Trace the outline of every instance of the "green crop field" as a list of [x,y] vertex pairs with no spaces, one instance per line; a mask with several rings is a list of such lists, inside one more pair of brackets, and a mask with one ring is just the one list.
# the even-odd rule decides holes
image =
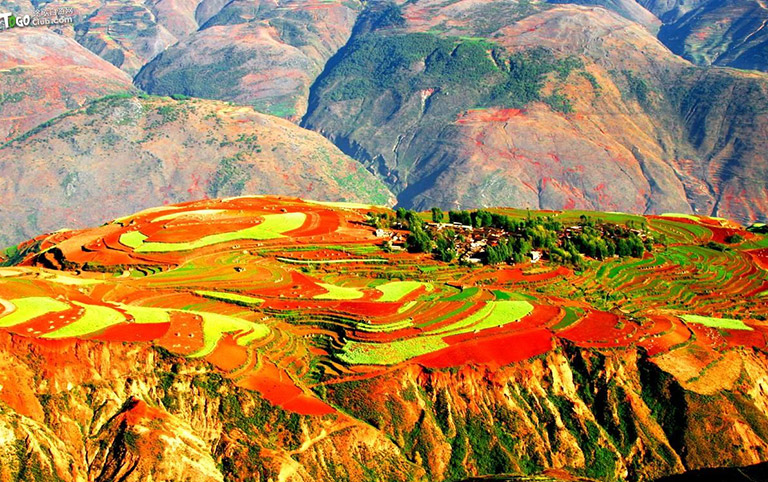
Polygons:
[[440,336],[426,336],[424,337],[402,339],[385,344],[353,341],[347,343],[342,352],[337,355],[340,360],[351,364],[374,365],[393,365],[424,354],[431,353],[449,346]]
[[701,324],[709,327],[721,329],[742,330],[752,330],[754,329],[746,325],[745,325],[743,321],[735,319],[719,318],[695,315],[682,315],[681,317],[687,322]]
[[262,303],[264,299],[249,296],[226,292],[208,291],[201,290],[194,293],[209,298],[224,301],[228,301],[246,305],[256,305]]
[[56,331],[42,335],[43,338],[57,339],[62,338],[81,337],[95,333],[114,325],[124,322],[125,318],[119,311],[105,306],[85,304],[73,301],[74,304],[84,308],[84,313],[79,319]]
[[16,310],[10,314],[0,317],[0,327],[9,327],[29,321],[37,317],[45,315],[49,313],[65,311],[71,307],[68,304],[48,297],[30,297],[11,300],[10,303],[15,306]]
[[190,310],[187,312],[201,316],[203,320],[203,333],[204,347],[191,356],[197,358],[203,357],[209,354],[213,351],[224,334],[229,333],[242,335],[237,338],[237,343],[244,346],[253,341],[266,337],[270,332],[269,327],[263,324],[251,322],[235,317],[209,312],[194,311]]
[[415,281],[392,281],[375,287],[384,294],[377,301],[383,302],[398,301],[423,286],[426,287],[427,291],[432,291],[433,288],[431,284]]
[[526,301],[490,301],[483,308],[466,318],[446,327],[431,332],[437,334],[448,334],[452,335],[466,333],[476,330],[482,330],[499,326],[519,320],[528,314],[533,311],[533,305]]
[[169,310],[163,308],[159,308],[120,304],[119,307],[134,318],[134,323],[145,324],[149,324],[170,323],[170,315]]
[[319,283],[317,284],[329,292],[314,296],[315,299],[334,300],[350,300],[362,298],[365,294],[356,288],[342,287],[326,283]]
[[147,236],[138,231],[132,231],[121,236],[120,242],[140,253],[157,253],[192,250],[220,243],[241,240],[267,240],[283,237],[283,233],[300,228],[306,219],[305,213],[282,213],[284,214],[265,215],[263,222],[253,227],[231,232],[209,235],[193,241],[176,243],[146,242]]

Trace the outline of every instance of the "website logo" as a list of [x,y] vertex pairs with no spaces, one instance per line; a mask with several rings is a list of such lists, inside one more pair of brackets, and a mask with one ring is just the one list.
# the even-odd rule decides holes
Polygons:
[[31,14],[17,16],[10,12],[0,13],[0,30],[6,30],[16,28],[35,27],[39,27],[70,24],[74,23],[74,9],[67,7],[63,7],[55,9],[51,8],[38,10]]

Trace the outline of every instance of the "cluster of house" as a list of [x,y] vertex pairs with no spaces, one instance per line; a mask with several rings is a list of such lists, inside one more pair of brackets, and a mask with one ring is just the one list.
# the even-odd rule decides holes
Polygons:
[[[452,223],[442,223],[428,222],[424,225],[433,235],[449,228],[455,233],[454,241],[460,261],[467,263],[482,263],[487,246],[496,246],[500,239],[511,236],[505,230],[493,227],[475,227],[456,222]],[[376,236],[385,240],[393,251],[401,251],[405,249],[405,242],[408,235],[408,231],[401,229],[388,230],[380,228],[375,231]],[[532,263],[536,263],[542,259],[542,252],[534,249],[528,255]],[[397,228],[403,226],[393,226]]]

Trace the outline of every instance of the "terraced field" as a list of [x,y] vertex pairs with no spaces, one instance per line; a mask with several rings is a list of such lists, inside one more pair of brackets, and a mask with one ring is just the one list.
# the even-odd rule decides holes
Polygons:
[[[144,211],[88,230],[59,232],[37,238],[12,249],[0,273],[0,329],[24,336],[53,339],[72,338],[153,343],[179,355],[206,359],[241,386],[257,391],[277,405],[297,413],[323,415],[337,410],[322,399],[322,385],[375,376],[409,362],[437,368],[474,364],[501,366],[535,357],[568,343],[594,350],[642,349],[674,373],[675,360],[682,360],[680,371],[690,383],[706,384],[709,371],[735,347],[746,346],[766,351],[768,273],[765,266],[765,237],[723,220],[668,215],[648,218],[611,213],[588,215],[618,223],[645,224],[656,237],[666,236],[666,245],[657,244],[643,259],[614,257],[603,261],[588,260],[582,271],[546,262],[498,266],[466,266],[438,262],[430,255],[384,250],[365,216],[369,211],[386,212],[384,207],[316,203],[281,197],[244,197],[194,202]],[[567,224],[585,214],[578,212],[545,213]],[[741,235],[743,244],[721,245],[724,233]],[[686,361],[694,350],[705,364],[693,371]],[[511,216],[528,216],[524,211],[500,210]]]

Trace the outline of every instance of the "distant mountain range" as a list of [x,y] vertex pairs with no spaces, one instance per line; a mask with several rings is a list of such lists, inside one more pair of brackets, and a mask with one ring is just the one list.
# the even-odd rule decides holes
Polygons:
[[[746,223],[765,220],[768,209],[768,145],[768,78],[764,27],[768,12],[760,2],[749,0],[718,1],[586,0],[578,2],[443,0],[420,0],[404,2],[191,0],[183,2],[133,0],[80,2],[75,24],[54,30],[20,29],[2,32],[0,132],[7,141],[24,135],[29,129],[108,94],[123,93],[222,100],[285,118],[326,137],[384,183],[398,205],[416,208],[464,208],[499,205],[549,209],[596,209],[642,213],[681,212],[725,216]],[[50,216],[50,222],[36,225],[20,209],[7,216],[20,218],[1,228],[4,239],[17,241],[43,230],[114,216],[115,211],[101,210],[101,189],[90,198],[93,215]],[[189,161],[219,162],[228,156],[189,147],[180,149]],[[323,180],[277,191],[314,197],[323,193]],[[95,149],[86,155],[107,168],[122,157],[109,155],[110,149]],[[0,150],[0,162],[18,165],[20,176],[28,172],[8,148]],[[80,141],[101,136],[93,124],[79,127]],[[51,151],[37,153],[34,161],[56,166],[58,157]],[[368,187],[345,194],[348,199],[364,199],[373,192]],[[57,124],[44,126],[49,135],[67,137]],[[32,4],[4,2],[0,5],[22,12]],[[168,149],[184,136],[169,132]],[[273,175],[267,170],[250,176],[266,179]],[[257,193],[268,184],[244,186]],[[4,172],[7,184],[21,181]]]

